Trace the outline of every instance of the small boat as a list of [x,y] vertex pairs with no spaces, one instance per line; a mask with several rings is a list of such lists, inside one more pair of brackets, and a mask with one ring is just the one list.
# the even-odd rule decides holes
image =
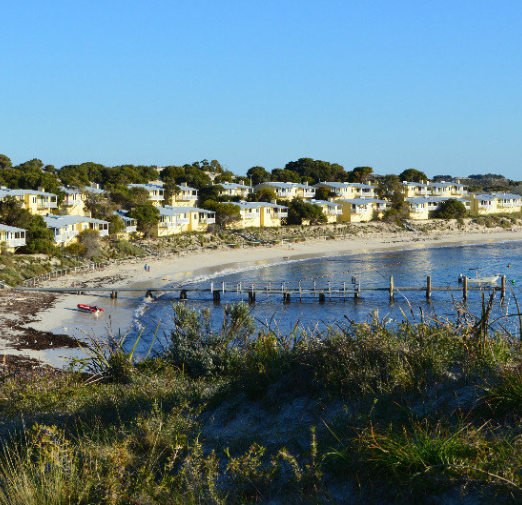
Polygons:
[[82,304],[78,304],[77,307],[80,310],[86,312],[94,313],[103,312],[103,309],[99,307]]
[[492,275],[488,276],[479,276],[471,278],[468,279],[468,283],[471,284],[477,284],[482,285],[495,284],[498,280],[500,277],[500,275]]
[[[482,285],[489,285],[494,284],[498,281],[501,276],[497,274],[495,275],[478,275],[474,277],[468,277],[467,282],[469,284]],[[462,274],[460,274],[458,279],[459,283],[463,282],[465,276]]]

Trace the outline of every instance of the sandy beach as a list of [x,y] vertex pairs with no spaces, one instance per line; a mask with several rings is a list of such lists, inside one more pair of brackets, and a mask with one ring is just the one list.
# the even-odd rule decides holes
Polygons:
[[[502,229],[473,231],[442,230],[422,235],[411,231],[388,233],[371,229],[366,233],[335,240],[313,239],[303,242],[232,249],[204,250],[168,257],[148,259],[146,263],[150,266],[150,271],[144,270],[144,260],[133,260],[126,263],[109,266],[102,271],[96,271],[85,275],[64,277],[45,283],[40,286],[73,287],[116,287],[158,288],[204,275],[216,274],[225,270],[278,263],[282,261],[390,250],[465,245],[518,240],[522,240],[522,230],[508,231]],[[74,339],[88,340],[89,335],[105,339],[110,333],[127,332],[133,323],[136,309],[143,302],[145,292],[134,295],[122,292],[116,300],[111,300],[108,293],[100,296],[67,294],[31,293],[10,290],[0,293],[0,303],[3,309],[0,318],[0,327],[4,331],[0,351],[11,360],[15,356],[33,366],[39,362],[62,367],[81,352],[74,344]],[[75,307],[79,303],[104,306],[104,313],[97,318],[92,314],[78,312]]]

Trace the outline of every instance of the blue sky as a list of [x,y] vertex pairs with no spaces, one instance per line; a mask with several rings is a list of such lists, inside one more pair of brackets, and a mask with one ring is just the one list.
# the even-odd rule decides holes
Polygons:
[[105,0],[47,1],[21,0],[1,4],[2,40],[0,47],[0,151],[17,163],[36,157],[57,166],[89,160],[106,164],[177,164],[213,158],[238,174],[257,164],[272,170],[302,156],[340,163],[348,169],[367,164],[379,173],[397,173],[410,166],[434,174],[463,175],[494,172],[522,180],[522,78],[522,3],[518,1],[346,0],[213,1]]

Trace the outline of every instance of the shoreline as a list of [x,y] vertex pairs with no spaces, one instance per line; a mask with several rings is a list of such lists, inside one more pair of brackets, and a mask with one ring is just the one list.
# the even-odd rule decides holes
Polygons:
[[[289,260],[299,261],[316,258],[423,248],[455,247],[478,244],[483,245],[508,241],[522,241],[522,230],[516,232],[497,229],[488,233],[484,230],[469,232],[444,230],[420,236],[411,231],[396,233],[371,233],[366,236],[358,235],[330,240],[322,239],[310,239],[303,242],[292,242],[269,246],[249,246],[236,249],[208,250],[195,251],[184,255],[150,259],[146,262],[152,269],[145,273],[143,260],[137,259],[78,277],[64,277],[45,282],[41,286],[94,287],[150,287],[159,288],[178,282],[185,282],[200,276],[223,275],[226,271],[270,266]],[[139,308],[145,302],[144,293],[139,296],[122,296],[112,301],[108,295],[95,295],[57,294],[45,303],[35,303],[34,299],[44,298],[31,292],[33,301],[31,320],[24,324],[13,324],[17,319],[16,309],[6,319],[6,314],[1,316],[0,323],[4,331],[3,352],[10,356],[10,347],[17,350],[14,354],[56,367],[62,367],[75,357],[80,355],[81,350],[71,346],[59,347],[60,338],[71,337],[86,341],[91,337],[106,338],[110,335],[124,334],[131,328]],[[16,340],[24,330],[35,335],[57,336],[55,344],[49,337],[50,345],[23,350],[16,344]],[[105,311],[101,317],[96,318],[91,314],[79,313],[75,308],[77,303],[103,306]],[[21,292],[16,292],[16,296],[25,300],[31,297]]]

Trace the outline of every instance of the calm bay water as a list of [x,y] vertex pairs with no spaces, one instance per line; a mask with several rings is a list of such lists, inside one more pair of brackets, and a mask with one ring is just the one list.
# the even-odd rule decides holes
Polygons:
[[[501,307],[498,295],[495,307],[495,317],[516,313],[515,296],[522,303],[522,241],[482,245],[417,249],[319,258],[284,262],[279,265],[251,267],[247,269],[211,275],[189,285],[208,287],[211,277],[214,282],[228,281],[255,282],[264,281],[278,282],[317,278],[326,281],[350,281],[354,275],[362,286],[388,286],[389,276],[394,276],[396,286],[425,286],[426,275],[431,275],[433,286],[458,286],[458,275],[463,274],[472,277],[478,272],[482,275],[504,274],[515,283],[508,292],[505,304]],[[390,304],[386,292],[363,292],[361,301],[357,303],[351,299],[322,303],[309,301],[301,303],[297,300],[283,306],[281,297],[258,295],[256,303],[252,307],[252,314],[258,322],[286,333],[290,332],[298,320],[303,329],[317,326],[322,329],[337,322],[346,322],[345,316],[356,321],[368,320],[377,310],[378,316],[398,321],[404,319],[401,310],[405,312],[410,320],[420,320],[420,308],[427,316],[434,315],[452,319],[456,315],[455,300],[461,301],[460,293],[433,292],[431,304],[426,302],[424,292],[406,292],[407,299],[397,292],[394,304]],[[133,332],[139,331],[139,327],[146,328],[143,336],[145,348],[150,340],[151,329],[155,328],[160,320],[162,332],[167,332],[172,321],[172,304],[178,301],[178,294],[170,293],[143,305],[137,312],[137,322]],[[208,293],[189,293],[189,304],[195,308],[209,308],[216,326],[222,322],[224,304],[246,299],[230,292],[223,296],[221,305],[214,305]],[[479,316],[481,309],[481,296],[479,292],[471,292],[468,303],[471,312]],[[509,328],[514,330],[518,318],[506,319]]]

